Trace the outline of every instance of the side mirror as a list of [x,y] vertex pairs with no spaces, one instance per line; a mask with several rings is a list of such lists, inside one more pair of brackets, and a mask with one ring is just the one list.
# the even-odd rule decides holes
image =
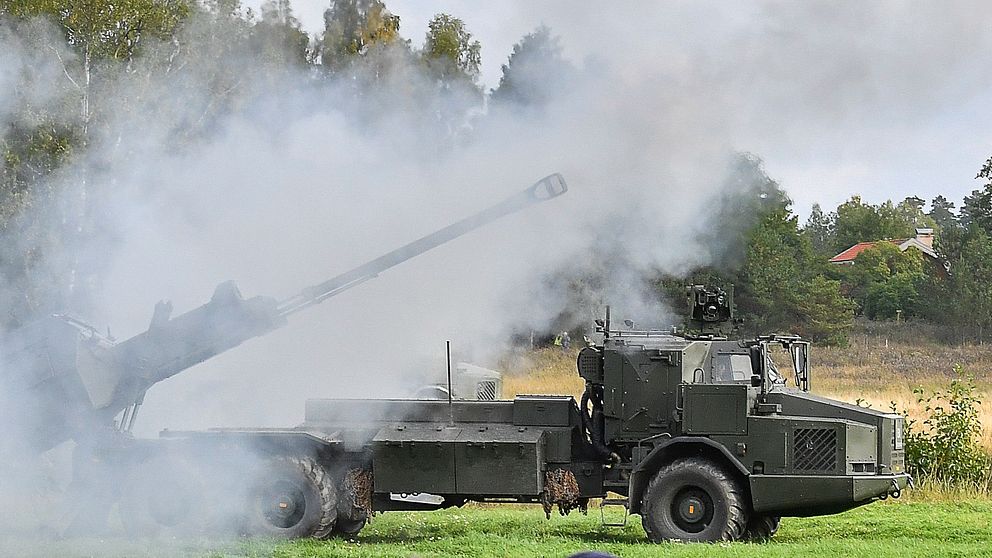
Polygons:
[[751,387],[760,387],[762,384],[762,380],[760,375],[756,374],[753,374],[750,379],[750,383]]

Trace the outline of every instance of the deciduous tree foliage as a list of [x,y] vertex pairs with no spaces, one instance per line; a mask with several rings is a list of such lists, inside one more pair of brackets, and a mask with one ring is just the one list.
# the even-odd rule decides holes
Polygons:
[[768,212],[752,233],[747,248],[745,262],[737,276],[740,286],[739,306],[749,329],[756,333],[776,331],[794,331],[817,341],[829,343],[844,343],[853,317],[853,304],[841,295],[839,282],[825,277],[823,259],[815,253],[809,241],[798,230],[797,217],[792,214],[786,203]]
[[859,242],[885,239],[908,238],[914,234],[916,216],[911,207],[894,205],[890,200],[877,205],[863,203],[860,196],[854,196],[836,209],[834,252],[839,252]]
[[[119,175],[119,162],[135,157],[136,127],[121,125],[152,108],[168,126],[155,132],[175,151],[191,150],[215,131],[222,117],[257,101],[288,75],[315,80],[333,78],[341,89],[354,88],[347,113],[371,126],[384,103],[409,102],[409,112],[421,115],[418,125],[433,126],[454,145],[485,115],[486,101],[478,83],[482,47],[463,20],[442,12],[431,19],[421,49],[400,36],[400,21],[381,0],[330,0],[321,34],[311,39],[300,27],[288,0],[267,0],[255,14],[235,0],[0,0],[0,37],[9,38],[58,71],[46,76],[47,97],[15,96],[0,134],[0,278],[0,326],[13,326],[50,311],[85,312],[87,302],[103,271],[99,259],[87,259],[80,248],[93,236],[114,234],[101,228],[100,204],[129,186]],[[733,161],[702,237],[713,247],[714,265],[671,278],[646,269],[633,283],[659,286],[656,294],[680,308],[685,283],[702,282],[736,285],[736,300],[750,332],[795,331],[820,341],[843,343],[855,310],[874,320],[916,316],[944,324],[960,339],[982,338],[992,321],[992,157],[983,164],[976,177],[985,183],[964,199],[958,216],[953,203],[938,194],[929,205],[914,195],[873,205],[856,196],[829,212],[816,204],[801,230],[786,193],[765,171],[759,157],[743,153]],[[517,42],[490,97],[489,110],[543,111],[579,72],[563,56],[558,39],[547,26],[541,26]],[[916,227],[935,227],[938,264],[885,243],[863,253],[849,269],[829,266],[828,257],[859,242],[911,237]],[[606,286],[594,267],[556,273],[576,302],[561,315],[583,316],[583,326]],[[194,82],[210,95],[163,95],[155,84],[169,83],[176,94]],[[614,250],[590,256],[606,270],[624,255]],[[14,89],[29,90],[31,72],[21,72]],[[114,150],[93,150],[96,141],[112,141]]]
[[365,56],[375,49],[394,44],[402,40],[399,35],[400,17],[391,13],[381,0],[333,0],[330,7],[324,13],[325,27],[318,46],[322,67],[329,71],[339,71],[353,63],[356,56]]
[[[7,308],[6,322],[16,324],[31,316],[33,312],[62,307],[85,308],[97,287],[99,262],[83,256],[81,247],[98,231],[99,223],[92,211],[94,201],[107,194],[94,184],[92,168],[106,163],[89,156],[87,151],[97,128],[119,107],[102,101],[98,92],[111,77],[125,71],[144,46],[169,39],[189,10],[185,3],[178,0],[0,0],[0,21],[7,22],[15,36],[35,46],[61,70],[52,86],[59,101],[42,107],[25,98],[14,109],[17,127],[1,131],[4,150],[3,182],[21,200],[48,201],[44,205],[32,204],[29,212],[23,207],[5,208],[14,224],[4,222],[4,246],[8,252],[3,271],[15,285],[23,285]],[[57,182],[61,191],[51,191],[52,175],[69,162],[77,166],[72,178]],[[49,22],[62,33],[61,39],[32,24],[36,19]],[[49,258],[54,252],[68,257]]]
[[252,50],[259,59],[273,70],[279,70],[307,64],[310,58],[310,38],[301,28],[300,24],[293,14],[289,0],[268,0],[260,6],[260,18],[253,28],[251,46]]
[[845,266],[842,281],[848,294],[858,305],[860,311],[866,316],[872,319],[893,319],[900,315],[905,318],[920,315],[919,289],[925,277],[924,256],[917,250],[901,251],[895,244],[888,242],[879,242],[874,246],[861,252],[850,267]]
[[439,13],[429,22],[422,53],[423,57],[440,81],[449,84],[465,80],[474,84],[478,78],[481,62],[481,44],[476,40],[472,40],[472,35],[462,20],[447,14]]

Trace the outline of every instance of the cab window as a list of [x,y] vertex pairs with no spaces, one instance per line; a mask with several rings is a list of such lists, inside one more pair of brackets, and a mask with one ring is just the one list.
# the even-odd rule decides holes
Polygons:
[[719,354],[714,357],[714,363],[711,381],[714,383],[728,383],[749,381],[752,374],[751,360],[749,356],[744,354]]

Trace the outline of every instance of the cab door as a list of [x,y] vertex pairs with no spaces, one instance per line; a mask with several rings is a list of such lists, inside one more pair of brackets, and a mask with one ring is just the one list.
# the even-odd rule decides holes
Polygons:
[[639,438],[670,430],[674,419],[675,403],[681,378],[681,351],[649,350],[642,349],[624,354],[621,378],[622,396],[620,402],[621,436]]

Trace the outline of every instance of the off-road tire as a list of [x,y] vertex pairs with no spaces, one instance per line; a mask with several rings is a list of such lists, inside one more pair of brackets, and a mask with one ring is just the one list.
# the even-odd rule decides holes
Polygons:
[[[364,517],[351,519],[349,518],[345,518],[339,515],[334,530],[334,534],[346,538],[351,538],[357,536],[359,532],[363,529],[367,522],[367,518]],[[360,512],[360,515],[365,516],[365,512]]]
[[283,457],[271,460],[251,484],[248,495],[248,505],[247,530],[249,535],[294,539],[307,537],[321,539],[329,537],[335,526],[337,515],[337,498],[335,486],[329,473],[311,457]]
[[337,519],[333,534],[345,538],[353,538],[361,531],[368,522],[369,516],[368,511],[356,504],[356,495],[351,493],[349,488],[348,477],[351,471],[345,471],[340,478],[340,482],[338,486]]
[[711,542],[737,540],[743,535],[746,521],[744,492],[734,478],[721,467],[711,461],[700,458],[682,458],[664,466],[655,473],[644,494],[641,514],[643,526],[649,539],[654,542],[677,540],[692,542]]
[[209,488],[201,470],[193,463],[179,457],[164,454],[150,457],[133,468],[122,483],[119,510],[120,519],[129,536],[141,538],[159,536],[187,536],[204,532],[208,523],[210,506],[204,506],[203,495]]
[[780,523],[780,517],[761,514],[752,513],[749,519],[741,540],[752,542],[765,542],[771,538],[778,530]]

